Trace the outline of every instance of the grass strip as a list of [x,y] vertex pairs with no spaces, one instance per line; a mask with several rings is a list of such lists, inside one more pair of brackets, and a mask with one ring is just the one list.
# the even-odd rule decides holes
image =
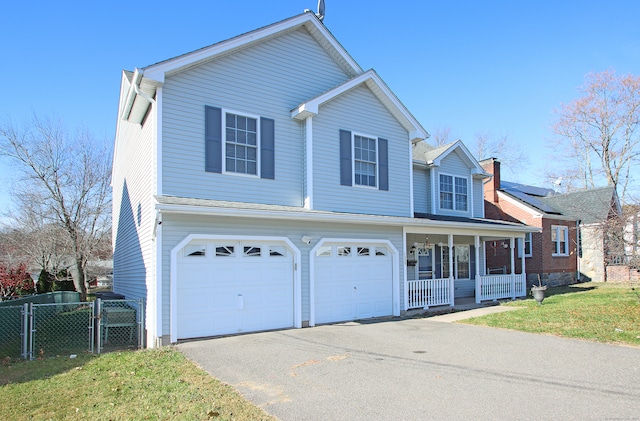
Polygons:
[[166,347],[160,349],[137,351],[115,352],[99,356],[81,355],[73,359],[66,357],[48,358],[30,362],[12,362],[6,359],[0,367],[0,412],[4,420],[76,420],[80,419],[103,420],[176,420],[274,420],[261,409],[248,402],[231,387],[210,376],[172,348]]
[[640,290],[632,286],[600,283],[589,283],[547,289],[542,305],[538,305],[533,299],[520,300],[502,304],[509,306],[522,307],[519,311],[504,312],[460,321],[464,323],[509,329],[527,332],[549,334],[563,337],[589,340],[608,343],[640,346]]

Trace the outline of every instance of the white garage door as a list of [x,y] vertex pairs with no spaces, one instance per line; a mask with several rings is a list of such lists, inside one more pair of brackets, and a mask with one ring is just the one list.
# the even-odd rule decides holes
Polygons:
[[327,243],[317,249],[314,256],[315,308],[315,323],[324,323],[353,320],[391,315],[393,311],[393,298],[392,253],[387,246],[378,244],[369,244]]
[[294,323],[294,299],[293,254],[283,243],[271,242],[257,241],[193,241],[178,253],[177,266],[177,339],[191,338],[292,327]]

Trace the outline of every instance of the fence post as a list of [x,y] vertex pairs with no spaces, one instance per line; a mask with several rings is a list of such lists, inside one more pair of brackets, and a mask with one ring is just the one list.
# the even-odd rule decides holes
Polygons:
[[94,353],[95,346],[95,324],[94,320],[95,310],[95,302],[91,302],[87,304],[89,304],[91,308],[91,312],[89,320],[89,326],[88,326],[90,342],[89,345],[89,351],[90,353]]
[[24,303],[22,307],[21,314],[21,357],[26,360],[28,358],[28,354],[29,332],[29,303]]
[[138,306],[138,315],[139,319],[138,328],[138,349],[144,348],[144,340],[145,342],[144,333],[145,324],[144,303],[144,298],[140,298]]
[[97,354],[101,354],[101,347],[102,349],[101,340],[101,298],[96,298],[93,309],[94,315],[94,337],[95,339],[94,350]]

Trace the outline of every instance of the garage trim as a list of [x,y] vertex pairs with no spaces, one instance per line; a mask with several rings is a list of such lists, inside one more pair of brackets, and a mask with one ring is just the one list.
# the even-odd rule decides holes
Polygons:
[[379,239],[359,239],[337,238],[323,238],[309,251],[309,265],[310,315],[309,326],[315,326],[315,257],[316,251],[326,243],[335,243],[337,242],[355,244],[383,244],[391,250],[392,256],[392,300],[393,316],[400,316],[400,304],[399,253],[397,249],[389,240]]
[[177,244],[170,252],[170,339],[171,343],[176,343],[178,336],[177,328],[178,324],[177,313],[178,313],[177,290],[178,273],[177,268],[178,253],[193,240],[201,240],[208,241],[212,240],[235,241],[273,241],[286,243],[288,248],[292,251],[294,260],[293,261],[294,272],[293,276],[294,322],[294,328],[302,328],[301,316],[302,312],[301,305],[301,252],[287,237],[255,236],[220,235],[202,234],[190,234]]

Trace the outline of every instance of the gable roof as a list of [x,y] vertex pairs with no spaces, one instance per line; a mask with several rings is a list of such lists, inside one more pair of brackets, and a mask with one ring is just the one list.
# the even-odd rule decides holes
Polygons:
[[316,116],[319,112],[319,107],[325,103],[330,101],[360,85],[365,84],[377,98],[409,133],[410,139],[414,143],[425,139],[430,136],[426,131],[372,68],[362,74],[358,75],[319,95],[304,102],[290,112],[293,119],[302,120],[309,116]]
[[179,72],[267,40],[296,30],[304,27],[326,52],[349,77],[354,77],[363,73],[363,70],[322,23],[314,13],[310,11],[231,38],[191,52],[150,65],[141,69],[136,68],[134,72],[123,72],[130,83],[126,94],[121,96],[120,105],[120,118],[137,123],[141,122],[149,106],[153,101],[157,88],[163,84],[166,76]]
[[615,190],[613,186],[583,190],[575,192],[560,194],[551,189],[505,181],[501,181],[501,187],[500,192],[506,194],[519,202],[537,210],[548,216],[563,216],[569,219],[578,220],[585,224],[590,224],[604,221],[610,216],[612,211],[620,213],[620,209]]
[[300,28],[304,26],[316,40],[349,76],[354,76],[363,72],[363,70],[322,23],[314,13],[309,11],[292,17],[211,45],[143,68],[144,76],[160,82],[164,81],[165,75],[169,75],[235,51]]
[[[453,153],[457,153],[460,158],[464,161],[471,170],[471,173],[475,176],[481,178],[488,178],[492,176],[487,173],[473,156],[461,140],[457,140],[457,141],[437,147],[431,147],[431,149],[422,146],[419,151],[414,150],[413,155],[414,160],[423,162],[427,164],[427,166],[441,166],[443,159]],[[417,154],[423,154],[423,157],[416,157]]]
[[612,211],[619,213],[619,207],[615,190],[611,185],[607,187],[591,189],[559,195],[555,195],[544,198],[545,202],[562,212],[562,213],[580,221],[585,224],[598,223],[604,221],[610,216]]

